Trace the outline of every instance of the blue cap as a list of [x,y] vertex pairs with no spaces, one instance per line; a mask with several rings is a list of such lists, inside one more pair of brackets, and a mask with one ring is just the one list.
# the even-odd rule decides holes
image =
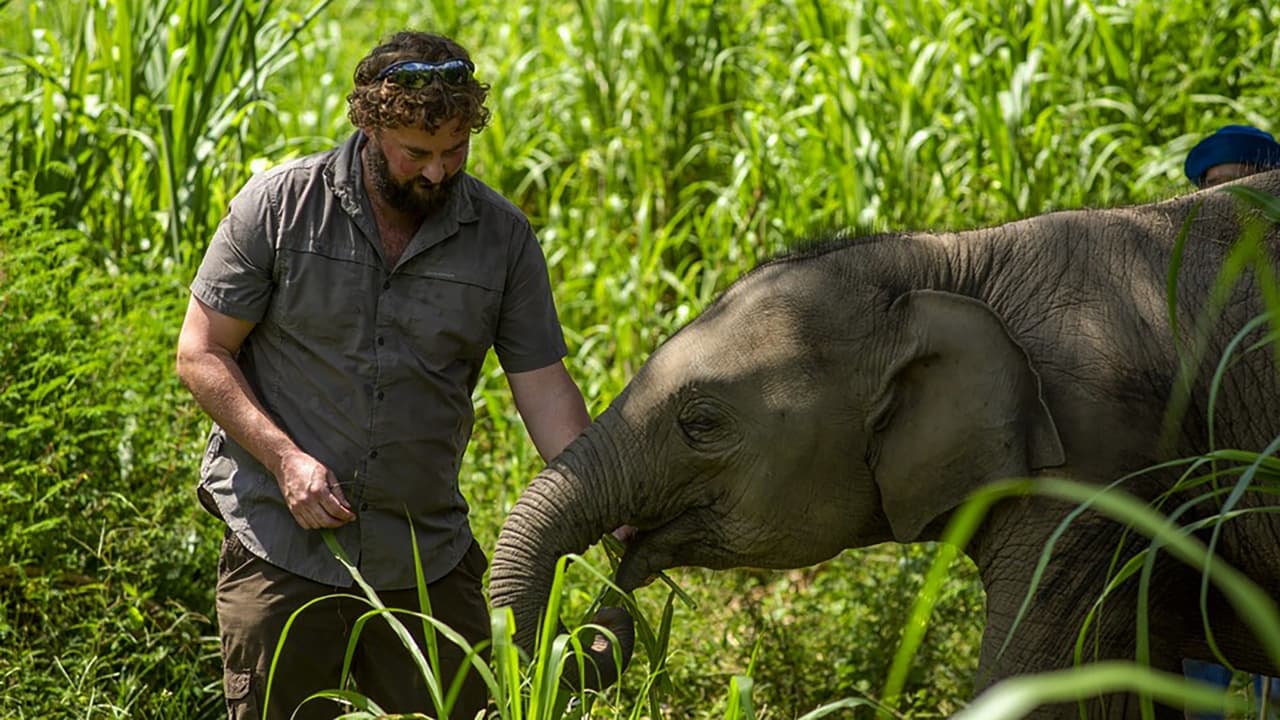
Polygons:
[[1221,163],[1243,163],[1265,168],[1280,167],[1280,145],[1271,134],[1249,125],[1227,125],[1200,141],[1189,153],[1183,166],[1186,177],[1198,186],[1208,169]]

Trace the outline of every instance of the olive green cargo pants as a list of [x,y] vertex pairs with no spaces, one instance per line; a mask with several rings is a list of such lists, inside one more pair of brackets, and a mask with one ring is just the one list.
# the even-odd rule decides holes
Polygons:
[[[280,634],[296,609],[317,598],[338,594],[362,596],[358,588],[338,588],[316,583],[276,567],[247,551],[231,532],[226,534],[219,562],[216,606],[221,636],[225,695],[230,720],[257,720],[265,715],[272,720],[288,720],[301,703],[297,718],[334,718],[348,709],[328,699],[303,700],[317,691],[338,688],[347,641],[356,620],[371,608],[367,603],[352,597],[325,598],[306,609],[292,622],[271,682],[270,706],[265,705],[268,676]],[[362,627],[351,670],[359,692],[390,713],[418,712],[438,717],[419,668],[385,619],[372,618]],[[482,549],[474,542],[462,560],[449,574],[427,587],[433,615],[467,639],[473,645],[489,639],[489,615],[482,589],[482,577],[488,564]],[[469,663],[463,690],[448,717],[472,720],[487,702],[487,689]],[[437,644],[441,659],[442,693],[446,693],[466,655],[461,649],[437,632]],[[379,597],[388,608],[420,609],[416,589],[380,592]],[[396,614],[422,647],[423,623],[419,617]]]

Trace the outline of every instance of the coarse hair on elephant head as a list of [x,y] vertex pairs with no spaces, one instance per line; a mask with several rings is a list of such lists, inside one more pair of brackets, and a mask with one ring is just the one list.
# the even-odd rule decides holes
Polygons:
[[[1210,449],[1204,416],[1189,412],[1172,442],[1164,442],[1166,407],[1180,370],[1178,343],[1167,312],[1167,272],[1180,228],[1188,228],[1179,277],[1178,316],[1197,318],[1246,212],[1231,194],[1208,191],[1155,204],[1107,210],[1058,212],[981,230],[832,239],[763,264],[736,282],[709,307],[655,351],[606,411],[529,485],[503,527],[494,556],[490,587],[494,605],[513,608],[519,643],[531,647],[557,558],[584,550],[611,529],[627,524],[639,529],[616,571],[617,585],[630,591],[661,570],[677,566],[795,568],[825,560],[846,549],[879,543],[935,540],[954,510],[975,490],[1000,479],[1056,476],[1099,485],[1169,458],[1202,454]],[[965,550],[980,569],[988,599],[980,682],[1072,664],[1073,632],[1108,585],[1108,564],[1127,535],[1124,526],[1090,511],[1059,527],[1073,506],[1034,494],[997,503]],[[1217,395],[1216,441],[1219,447],[1263,448],[1280,430],[1280,386],[1263,352],[1226,366]],[[1152,664],[1172,671],[1181,658],[1205,648],[1196,570],[1160,560],[1152,580],[1162,591],[1152,602]],[[1249,558],[1249,537],[1280,539],[1274,511],[1232,521],[1219,553],[1273,594],[1280,594],[1280,563]],[[1208,347],[1219,350],[1263,307],[1258,286],[1244,283],[1231,296]],[[1122,610],[1092,624],[1097,657],[1133,657],[1133,615]],[[1219,645],[1240,667],[1270,667],[1273,662],[1226,614],[1213,626]],[[1174,491],[1176,474],[1155,472],[1125,486],[1147,501]],[[1029,605],[1021,609],[1039,553],[1053,535],[1057,548]],[[1280,173],[1266,173],[1241,182],[1264,192],[1280,193]],[[1209,388],[1203,373],[1191,386],[1191,408],[1208,407]],[[1274,496],[1247,492],[1245,505],[1276,507]],[[1097,714],[1124,717],[1127,704],[1107,702]],[[1265,224],[1264,247],[1280,247],[1275,224]],[[1109,607],[1134,600],[1121,589],[1108,594]],[[1006,642],[1015,615],[1030,629]],[[1193,505],[1183,519],[1191,523],[1212,510]]]

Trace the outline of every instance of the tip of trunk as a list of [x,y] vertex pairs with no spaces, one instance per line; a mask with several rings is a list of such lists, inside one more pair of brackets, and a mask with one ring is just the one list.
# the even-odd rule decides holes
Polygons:
[[596,613],[591,623],[573,632],[577,642],[571,643],[570,648],[582,647],[582,653],[573,653],[567,658],[561,682],[572,691],[601,690],[614,685],[628,666],[634,650],[635,635],[633,618],[621,607],[604,607]]

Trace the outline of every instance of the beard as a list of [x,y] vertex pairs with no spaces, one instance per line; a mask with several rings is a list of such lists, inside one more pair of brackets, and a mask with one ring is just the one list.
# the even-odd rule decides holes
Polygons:
[[404,181],[399,181],[392,177],[386,156],[382,149],[369,142],[364,149],[368,161],[367,165],[374,188],[384,202],[393,209],[410,215],[426,217],[433,214],[445,206],[453,189],[460,181],[462,167],[439,183],[433,183],[420,176]]

